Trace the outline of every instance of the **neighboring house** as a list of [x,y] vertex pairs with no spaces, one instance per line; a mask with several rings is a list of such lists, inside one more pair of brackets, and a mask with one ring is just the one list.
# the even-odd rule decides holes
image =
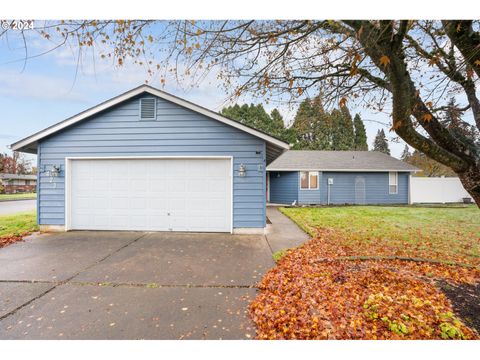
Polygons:
[[410,175],[419,169],[383,153],[370,151],[295,151],[291,150],[282,154],[267,167],[268,177],[268,200],[272,203],[290,204],[294,203],[299,204],[405,204],[410,203]]
[[36,183],[37,175],[7,174],[0,174],[0,193],[9,194],[17,193],[34,192],[36,191]]
[[266,166],[290,146],[282,141],[194,104],[149,86],[143,85],[32,135],[12,145],[12,150],[37,154],[39,175],[38,206],[38,221],[42,230],[130,230],[261,233],[266,225]]

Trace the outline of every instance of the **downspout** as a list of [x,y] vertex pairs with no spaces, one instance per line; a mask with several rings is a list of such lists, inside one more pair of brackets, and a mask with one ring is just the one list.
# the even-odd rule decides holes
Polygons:
[[327,205],[330,205],[330,195],[331,185],[329,180],[327,177]]
[[41,213],[40,206],[40,190],[41,170],[41,145],[39,141],[37,144],[37,168],[36,195],[36,201],[37,225],[40,225],[40,211]]
[[410,205],[412,204],[411,189],[411,182],[412,174],[413,173],[409,172],[408,189],[408,204]]

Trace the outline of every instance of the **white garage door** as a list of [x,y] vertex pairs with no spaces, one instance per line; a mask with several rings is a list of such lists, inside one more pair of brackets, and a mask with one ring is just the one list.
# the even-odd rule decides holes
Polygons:
[[71,203],[66,208],[70,215],[67,219],[68,229],[101,230],[179,231],[220,232],[231,232],[232,203],[231,192],[231,159],[211,159],[70,159],[68,179],[69,187],[67,194]]

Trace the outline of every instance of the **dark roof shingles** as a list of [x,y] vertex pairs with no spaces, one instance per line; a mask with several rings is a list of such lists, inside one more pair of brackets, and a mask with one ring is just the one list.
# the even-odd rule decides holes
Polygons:
[[350,170],[355,171],[363,170],[368,171],[386,171],[390,170],[401,171],[414,171],[419,169],[393,157],[380,152],[368,151],[322,151],[300,150],[291,150],[285,152],[268,166],[266,170],[333,170],[346,171]]

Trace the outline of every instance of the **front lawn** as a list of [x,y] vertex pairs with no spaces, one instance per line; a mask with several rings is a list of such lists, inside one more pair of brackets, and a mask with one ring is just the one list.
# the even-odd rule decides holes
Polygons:
[[394,207],[360,206],[313,208],[282,208],[281,212],[288,216],[313,237],[320,231],[326,229],[332,229],[345,235],[344,240],[338,245],[354,247],[356,255],[391,255],[419,257],[480,265],[480,210],[474,205],[459,208],[443,207],[436,208],[428,207]]
[[0,247],[2,247],[19,240],[24,236],[38,230],[38,227],[36,219],[36,211],[31,211],[29,212],[20,213],[12,215],[0,215]]
[[36,199],[37,194],[35,193],[18,193],[14,194],[0,194],[0,201],[20,200],[35,199]]
[[312,239],[299,248],[290,250],[278,261],[278,265],[267,273],[259,284],[260,293],[250,306],[250,313],[256,325],[258,339],[478,339],[480,329],[478,312],[480,271],[480,210],[473,206],[461,208],[384,207],[350,206],[346,207],[300,208],[281,208],[283,212],[311,235]]

